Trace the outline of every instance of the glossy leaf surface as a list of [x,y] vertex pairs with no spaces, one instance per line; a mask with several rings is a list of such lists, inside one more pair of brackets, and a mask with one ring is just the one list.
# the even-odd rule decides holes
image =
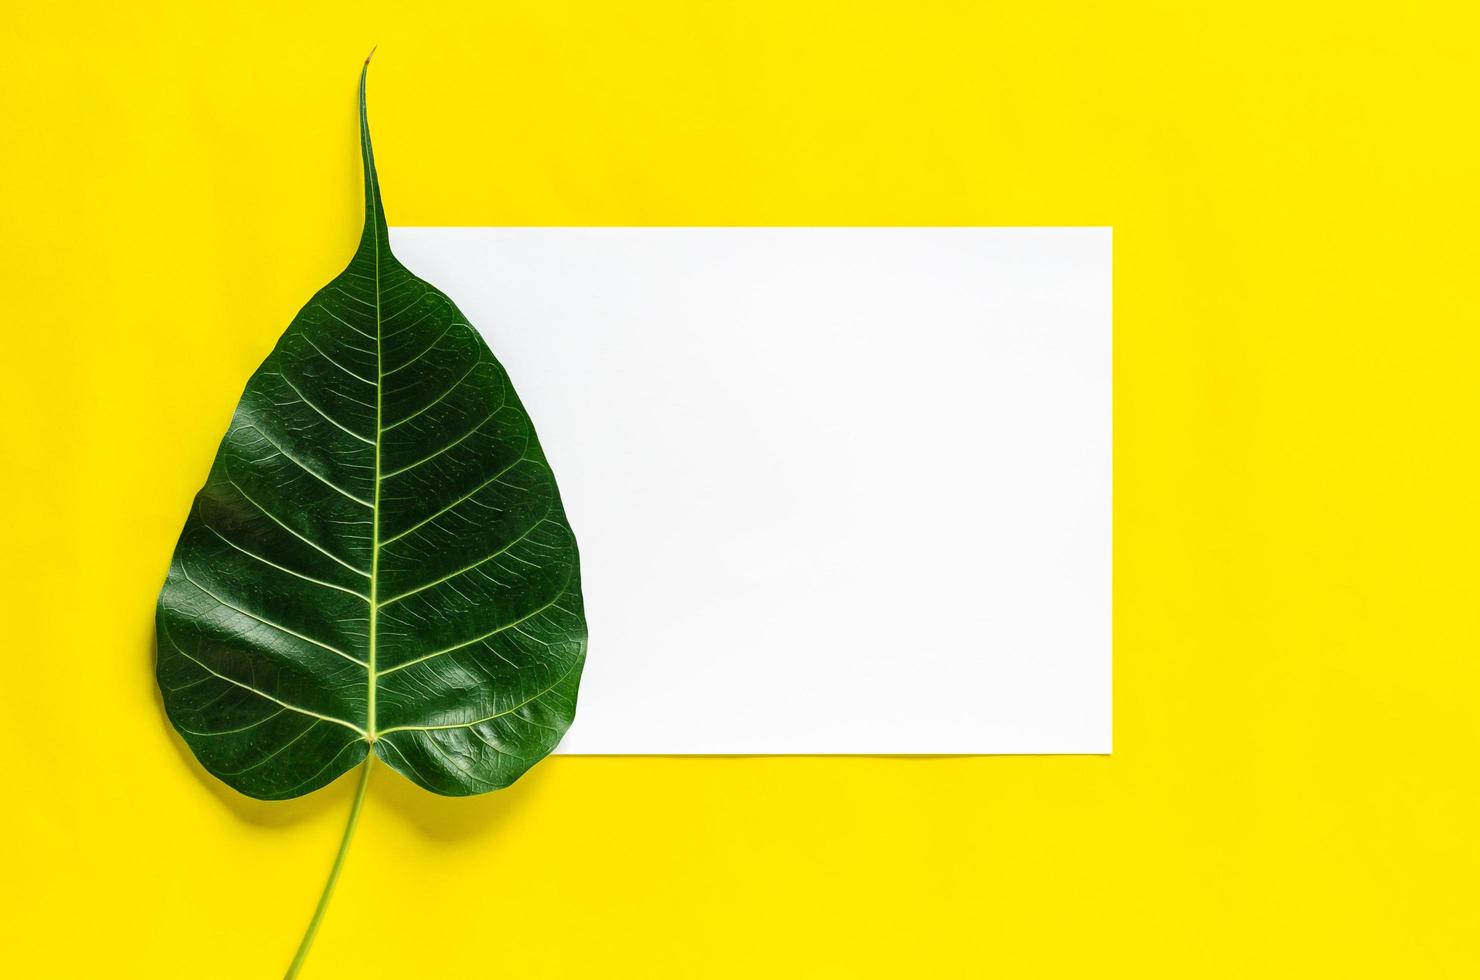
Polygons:
[[402,267],[391,254],[366,118],[361,76],[361,123],[366,215],[363,236],[348,268],[309,300],[249,382],[177,546],[157,609],[157,675],[170,720],[208,770],[244,794],[273,800],[321,788],[374,751],[384,762],[429,790],[453,796],[503,788],[552,750],[573,719],[586,642],[576,545],[543,451],[504,370],[449,298]]

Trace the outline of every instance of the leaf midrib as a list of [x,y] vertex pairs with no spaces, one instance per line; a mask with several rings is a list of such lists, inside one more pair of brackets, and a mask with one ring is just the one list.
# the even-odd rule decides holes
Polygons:
[[382,347],[380,232],[381,217],[377,175],[374,168],[364,98],[364,78],[362,73],[361,87],[362,144],[365,161],[365,177],[372,225],[370,230],[374,251],[375,334],[377,369],[375,411],[376,436],[375,441],[372,519],[372,556],[369,589],[367,688],[367,723],[365,737],[373,748],[377,738],[376,730],[378,583],[381,484],[382,480],[382,402],[384,383]]

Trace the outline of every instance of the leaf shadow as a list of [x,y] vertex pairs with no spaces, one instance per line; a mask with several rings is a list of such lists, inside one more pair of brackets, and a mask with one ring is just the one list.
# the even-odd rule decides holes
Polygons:
[[259,800],[240,793],[204,769],[187,744],[169,721],[161,691],[156,680],[157,639],[152,616],[147,626],[148,634],[144,647],[148,652],[146,659],[146,682],[158,710],[158,716],[167,739],[196,780],[223,805],[244,821],[257,826],[282,827],[313,817],[330,808],[343,809],[354,788],[353,781],[341,777],[323,791],[288,800],[272,801]]
[[371,790],[382,805],[390,809],[407,825],[426,839],[446,843],[469,840],[499,832],[537,805],[539,798],[549,791],[552,766],[536,765],[507,788],[474,796],[456,797],[443,796],[424,789],[382,764],[372,779]]

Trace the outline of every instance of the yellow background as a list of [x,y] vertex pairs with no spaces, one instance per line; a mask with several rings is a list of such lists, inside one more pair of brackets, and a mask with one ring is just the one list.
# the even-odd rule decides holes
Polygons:
[[370,106],[392,224],[1113,224],[1116,250],[1115,755],[1109,758],[552,758],[509,791],[467,801],[429,796],[382,768],[306,977],[1447,977],[1473,974],[1476,952],[1478,447],[1474,31],[1461,3],[976,3],[400,2],[382,4],[25,4],[0,25],[1,512],[4,516],[3,950],[9,976],[257,978],[281,974],[316,898],[348,809],[352,779],[292,804],[257,804],[209,782],[166,726],[151,681],[152,606],[172,547],[244,381],[307,296],[342,266],[360,229],[353,90],[361,58],[377,42]]

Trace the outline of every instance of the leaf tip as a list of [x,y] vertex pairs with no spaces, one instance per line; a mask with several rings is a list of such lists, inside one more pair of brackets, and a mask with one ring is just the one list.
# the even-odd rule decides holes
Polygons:
[[378,44],[372,47],[370,53],[366,57],[364,63],[367,67],[370,62],[375,52],[378,48]]

